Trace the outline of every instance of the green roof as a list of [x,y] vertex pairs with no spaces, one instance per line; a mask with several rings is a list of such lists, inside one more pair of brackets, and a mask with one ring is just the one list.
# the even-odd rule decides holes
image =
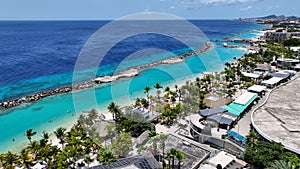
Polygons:
[[225,106],[220,107],[229,111],[228,112],[234,115],[238,116],[243,112],[240,112],[240,111],[233,108],[229,106],[225,105]]
[[223,106],[221,107],[227,110],[228,110],[229,113],[239,116],[253,101],[258,97],[258,94],[254,93],[253,96],[254,97],[252,97],[248,100],[246,104],[242,105],[244,104],[238,104],[240,103],[233,102],[227,106]]

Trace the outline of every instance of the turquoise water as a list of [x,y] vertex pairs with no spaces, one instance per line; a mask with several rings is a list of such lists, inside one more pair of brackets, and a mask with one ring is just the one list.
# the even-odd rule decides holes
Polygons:
[[236,36],[230,39],[241,39],[245,38],[246,39],[253,39],[257,37],[257,36],[261,36],[263,34],[256,32],[246,32],[246,33]]
[[[94,108],[104,112],[108,104],[112,101],[115,101],[119,105],[130,104],[134,98],[145,96],[143,89],[146,86],[154,86],[155,83],[159,82],[164,86],[172,86],[181,82],[196,77],[200,72],[209,71],[219,71],[223,69],[223,63],[233,61],[234,57],[240,58],[245,52],[240,50],[233,49],[217,48],[216,50],[212,50],[197,56],[186,58],[184,62],[175,64],[159,66],[143,71],[139,76],[115,82],[111,84],[107,84],[99,88],[93,89],[88,89],[78,92],[60,95],[46,98],[32,104],[22,105],[23,106],[11,110],[4,116],[0,116],[0,128],[3,129],[0,134],[0,153],[11,149],[16,150],[28,143],[24,134],[25,130],[31,128],[38,132],[37,137],[39,137],[44,130],[51,132],[59,126],[68,126],[73,123],[74,123],[79,111],[80,112]],[[14,143],[11,139],[15,139]]]
[[[20,97],[59,86],[68,85],[74,81],[88,80],[92,78],[92,73],[97,71],[98,75],[108,75],[114,73],[114,69],[121,70],[134,66],[145,64],[187,52],[186,46],[171,38],[150,34],[135,36],[118,43],[108,54],[104,62],[96,68],[92,66],[85,67],[83,71],[79,71],[76,78],[72,78],[75,63],[77,63],[78,55],[82,47],[94,32],[107,23],[107,21],[68,21],[64,22],[58,21],[25,22],[19,21],[9,22],[0,22],[0,36],[4,43],[0,43],[1,48],[0,52],[2,73],[0,75],[0,100],[6,100],[12,98]],[[0,114],[7,113],[0,116],[0,152],[11,150],[19,151],[27,141],[23,133],[30,127],[39,133],[34,139],[40,136],[43,130],[51,132],[56,128],[62,126],[66,127],[73,124],[79,112],[95,108],[104,113],[108,104],[113,101],[120,105],[129,104],[137,97],[145,97],[143,90],[146,85],[152,86],[159,81],[164,86],[172,86],[193,78],[203,71],[222,71],[224,62],[233,61],[233,57],[240,58],[246,51],[218,48],[200,55],[187,58],[185,62],[171,65],[164,65],[143,71],[140,76],[105,85],[96,89],[88,89],[78,92],[49,97],[37,102],[5,111],[0,110]],[[234,34],[252,29],[264,29],[255,23],[224,20],[208,20],[198,21],[190,21],[206,34],[209,39],[221,39]],[[195,35],[191,33],[185,36],[181,29],[180,24],[174,24],[171,29],[177,37],[183,37],[193,41]],[[130,59],[123,62],[123,58],[141,52],[139,56],[134,56]],[[110,41],[116,35],[108,35],[103,39]],[[202,46],[202,41],[195,40],[195,46]],[[159,52],[148,51],[144,49],[159,49]],[[129,22],[135,27],[141,25],[134,22]],[[175,54],[165,53],[172,50]],[[164,20],[161,24],[168,24]],[[154,93],[155,89],[150,91]]]

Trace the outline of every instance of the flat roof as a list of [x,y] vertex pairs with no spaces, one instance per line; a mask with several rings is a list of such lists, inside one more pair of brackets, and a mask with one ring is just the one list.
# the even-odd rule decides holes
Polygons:
[[227,110],[228,110],[229,113],[235,115],[235,116],[239,116],[242,112],[231,107],[227,105],[225,106],[223,106],[221,107]]
[[286,58],[278,58],[277,61],[286,62],[292,62],[299,63],[300,61],[296,59]]
[[227,104],[231,102],[231,100],[226,98],[221,97],[211,94],[206,94],[204,100],[203,100],[206,105],[211,108],[216,108]]
[[252,123],[254,127],[259,133],[261,135],[268,140],[271,141],[281,142],[285,147],[285,148],[298,154],[300,154],[300,125],[299,121],[300,117],[300,92],[299,88],[300,82],[300,78],[296,78],[295,80],[292,80],[288,83],[276,89],[270,94],[269,98],[266,103],[252,114]]
[[255,78],[255,79],[260,77],[260,75],[258,74],[252,73],[242,72],[243,75],[247,77],[254,78]]
[[263,64],[256,64],[256,66],[255,70],[262,70],[266,71],[271,69],[271,66],[269,64],[265,63]]
[[196,113],[198,114],[192,114],[190,115],[190,119],[191,123],[200,129],[202,129],[206,126],[204,124],[203,126],[200,122],[200,119],[203,118],[199,115],[201,114]]
[[205,165],[200,165],[199,169],[216,169],[216,167],[209,164],[203,164]]
[[250,92],[246,92],[244,93],[235,100],[234,103],[241,104],[241,105],[245,105],[250,101],[252,101],[250,100],[254,97],[258,95],[255,93]]
[[207,109],[200,110],[200,115],[204,116],[207,117],[205,116],[210,116],[215,114],[222,113],[226,112],[227,110],[220,107],[217,108]]
[[227,106],[223,106],[222,108],[226,109],[230,113],[234,115],[239,116],[258,96],[258,94],[250,92],[246,92],[243,94],[236,100],[232,103]]
[[216,167],[219,163],[222,167],[223,168],[224,168],[229,165],[232,161],[236,159],[236,157],[223,151],[220,152],[215,156],[208,160],[208,163]]
[[261,92],[265,90],[266,90],[266,86],[258,85],[254,85],[250,87],[249,86],[248,91],[252,91],[260,93]]
[[107,165],[100,165],[92,167],[89,168],[91,169],[103,169],[122,168],[136,168],[155,169],[159,169],[161,168],[159,164],[152,154],[148,152],[148,153],[141,154],[125,158],[122,158],[114,162]]
[[230,130],[228,130],[227,133],[229,135],[244,143],[246,143],[246,140],[244,136],[243,138],[243,136],[239,134],[234,131]]
[[262,84],[273,85],[280,82],[282,79],[283,81],[283,78],[275,77],[270,78],[272,79],[266,80],[261,82]]
[[290,73],[286,72],[277,72],[272,74],[273,77],[277,77],[285,79],[289,77],[290,75]]
[[[180,151],[186,155],[186,158],[183,160],[181,164],[181,168],[185,169],[189,169],[194,167],[201,163],[207,155],[208,155],[209,151],[203,148],[202,148],[201,144],[198,143],[194,141],[179,135],[178,136],[171,134],[169,134],[166,141],[165,142],[166,146],[165,147],[165,152],[166,152],[172,148],[174,148]],[[177,161],[175,157],[175,163],[177,164],[178,161]]]
[[224,124],[229,125],[234,121],[221,115],[215,114],[216,115],[209,116],[207,119],[213,120],[220,124]]

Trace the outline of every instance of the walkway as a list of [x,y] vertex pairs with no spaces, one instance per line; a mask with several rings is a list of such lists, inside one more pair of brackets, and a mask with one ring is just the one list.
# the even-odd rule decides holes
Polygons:
[[[247,136],[250,130],[251,120],[251,112],[256,108],[259,106],[267,99],[265,95],[264,97],[259,100],[258,104],[252,106],[252,107],[238,122],[233,129],[230,130],[232,130],[245,137],[246,137],[246,134]],[[267,93],[269,92],[268,90]]]

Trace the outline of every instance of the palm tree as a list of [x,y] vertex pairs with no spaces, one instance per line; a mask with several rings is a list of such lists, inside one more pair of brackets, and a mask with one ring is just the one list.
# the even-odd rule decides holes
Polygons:
[[186,158],[185,154],[181,153],[183,152],[177,151],[175,155],[178,161],[178,169],[180,169],[181,165],[181,162]]
[[136,107],[141,106],[141,99],[140,98],[136,98],[135,103],[134,107],[135,106]]
[[163,134],[159,134],[158,136],[159,138],[160,147],[162,150],[162,155],[164,159],[165,157],[165,149],[166,143],[165,143],[168,138],[168,135],[161,133]]
[[167,86],[165,89],[165,92],[169,92],[170,90],[169,86],[168,88]]
[[255,146],[257,142],[259,139],[259,137],[257,133],[253,131],[250,131],[248,135],[246,137],[246,142],[249,147],[251,147]]
[[161,88],[164,88],[158,83],[157,82],[154,86],[155,89],[156,87],[157,91],[157,96],[159,99],[159,93],[161,92],[159,92]]
[[31,129],[26,130],[26,133],[25,134],[30,143],[31,144],[32,144],[32,140],[31,140],[33,136],[37,134],[37,132],[35,132]]
[[80,114],[78,118],[77,123],[80,125],[85,125],[87,120],[86,119],[85,115],[81,114]]
[[105,129],[107,133],[107,137],[110,138],[111,144],[113,142],[113,138],[114,138],[116,132],[115,127],[113,124],[108,124],[105,128]]
[[107,165],[111,163],[116,161],[117,159],[113,153],[107,149],[103,148],[101,148],[98,153],[97,157],[97,161],[102,164],[105,165]]
[[108,107],[108,110],[111,114],[112,112],[113,118],[115,121],[118,121],[121,115],[121,113],[119,109],[119,106],[117,105],[113,102],[111,102]]
[[0,153],[0,167],[3,165],[5,154]]
[[151,88],[150,86],[146,86],[144,89],[144,93],[148,94],[147,95],[148,101],[149,99],[149,92]]
[[170,124],[173,120],[177,118],[177,114],[178,112],[176,110],[177,105],[175,108],[171,108],[169,104],[167,105],[166,105],[161,113],[161,117],[163,118],[167,125],[171,125]]
[[50,146],[48,143],[46,146],[42,147],[39,148],[39,150],[38,154],[36,158],[39,160],[41,160],[47,164],[48,167],[52,161],[54,157],[57,153],[58,151],[57,146]]
[[54,133],[57,138],[58,140],[59,138],[61,145],[62,143],[62,150],[64,148],[64,144],[65,140],[64,142],[65,136],[65,134],[66,128],[60,127],[54,131]]
[[179,96],[179,102],[181,99],[182,93],[180,88],[179,90],[178,88],[178,96],[179,94],[178,98]]
[[87,119],[92,122],[93,125],[94,121],[94,120],[98,118],[99,116],[96,110],[94,109],[92,109],[88,114],[88,118]]
[[174,164],[175,158],[177,151],[176,149],[172,148],[169,150],[168,149],[167,156],[169,159],[171,158],[172,158],[172,167],[171,167],[170,162],[170,159],[169,161],[169,168],[170,168],[174,168]]
[[32,164],[33,166],[33,159],[29,154],[29,153],[26,149],[22,149],[20,155],[20,160],[23,168],[25,168],[29,169]]
[[85,156],[84,159],[85,164],[86,162],[88,169],[91,162],[92,163],[94,160],[89,156]]
[[176,83],[174,86],[176,92],[178,92],[178,85]]
[[2,165],[4,169],[14,169],[16,165],[20,164],[20,161],[18,156],[14,154],[10,151],[8,151],[5,155],[4,153],[3,165]]
[[115,114],[116,104],[113,102],[111,102],[108,107],[108,111],[111,113],[112,113],[113,118],[115,121]]
[[157,136],[157,135],[156,131],[150,131],[148,134],[148,136],[149,138]]
[[32,154],[34,155],[34,160],[36,158],[40,149],[40,145],[38,141],[33,141],[28,147]]
[[149,139],[149,143],[152,143],[152,146],[151,146],[153,150],[153,155],[156,157],[158,154],[158,148],[156,147],[158,147],[157,143],[159,142],[159,137],[157,136],[153,136],[155,137],[150,137]]
[[44,131],[42,136],[42,140],[41,138],[40,143],[41,147],[45,147],[48,143],[49,137],[50,139],[50,134],[49,133]]
[[296,167],[292,164],[289,162],[282,160],[278,160],[280,161],[275,161],[274,163],[270,164],[270,166],[266,169],[295,169]]
[[113,149],[115,153],[116,154],[120,157],[125,157],[128,153],[131,148],[132,150],[132,144],[131,135],[129,133],[123,132],[118,136],[116,137],[112,144]]

